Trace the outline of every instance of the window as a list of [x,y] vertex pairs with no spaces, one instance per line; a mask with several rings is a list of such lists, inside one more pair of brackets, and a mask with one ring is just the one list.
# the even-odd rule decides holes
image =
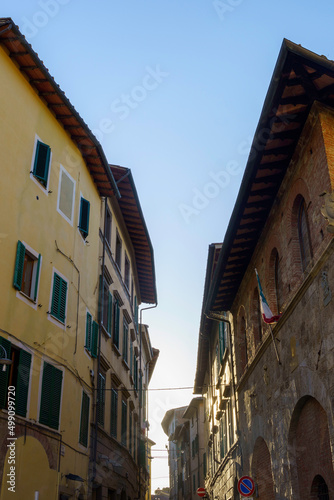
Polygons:
[[86,319],[86,331],[85,348],[90,352],[91,356],[95,358],[97,357],[98,337],[98,323],[94,321],[93,322],[92,316],[87,310]]
[[99,373],[99,385],[97,403],[97,421],[103,428],[104,424],[105,402],[105,375],[101,373]]
[[66,310],[67,294],[67,287],[68,285],[66,280],[61,277],[56,273],[54,273],[53,282],[53,287],[51,307],[51,315],[60,321],[60,322],[65,323]]
[[122,246],[122,242],[119,236],[118,232],[117,231],[116,238],[116,250],[115,255],[116,263],[119,269],[120,271],[121,269],[121,260]]
[[124,400],[122,400],[122,412],[121,431],[121,441],[122,445],[126,446],[127,444],[127,402]]
[[205,479],[207,472],[207,465],[206,452],[204,452],[203,455],[203,475]]
[[35,302],[36,302],[37,298],[41,260],[41,256],[28,250],[25,244],[18,240],[15,265],[13,287],[20,291],[26,296]]
[[134,283],[132,278],[131,283],[131,296],[130,298],[131,306],[133,309],[134,293]]
[[299,208],[298,215],[298,232],[300,249],[302,266],[304,272],[310,262],[312,257],[312,252],[307,215],[305,200],[302,198]]
[[90,206],[90,202],[82,197],[80,199],[80,206],[79,223],[78,227],[84,239],[88,236],[89,228],[89,222]]
[[138,360],[136,356],[134,356],[134,387],[137,392],[138,389]]
[[75,197],[75,181],[67,172],[62,166],[60,166],[59,185],[58,198],[57,209],[60,214],[72,225],[73,221],[74,201]]
[[129,329],[127,321],[126,321],[124,317],[123,322],[123,359],[127,364],[128,362],[128,331]]
[[8,358],[12,360],[12,365],[2,365],[1,368],[5,367],[6,370],[0,369],[0,408],[6,408],[8,403],[8,387],[13,386],[15,387],[15,410],[16,414],[21,416],[26,417],[28,397],[31,360],[31,354],[28,352],[15,346],[7,339],[0,336],[0,353],[3,358],[5,354],[4,349]]
[[138,311],[137,298],[135,295],[134,300],[134,321],[136,328],[137,332],[138,330]]
[[112,216],[108,208],[107,208],[106,212],[105,229],[105,238],[109,246],[110,248],[111,246],[111,239],[112,221]]
[[116,390],[112,388],[111,393],[111,421],[110,432],[113,437],[117,438],[117,421],[118,401],[118,394]]
[[126,253],[125,254],[125,267],[124,282],[128,291],[129,291],[130,285],[130,262]]
[[89,396],[83,391],[82,394],[81,416],[80,423],[79,443],[86,447],[87,447],[88,443],[89,420],[89,416],[90,400]]
[[49,175],[49,170],[51,158],[51,150],[49,146],[43,143],[39,140],[37,140],[33,158],[32,169],[32,174],[44,188],[47,188],[47,184]]
[[112,330],[113,306],[113,299],[112,295],[109,291],[109,284],[104,280],[103,292],[101,286],[102,280],[102,276],[100,276],[100,299],[99,314],[101,314],[102,308],[102,301],[103,303],[103,308],[102,323],[104,328],[111,337]]
[[132,378],[133,376],[133,343],[131,338],[130,341],[130,368],[129,366],[130,370],[130,374]]
[[120,315],[120,311],[119,304],[117,298],[114,297],[114,305],[113,324],[113,342],[115,346],[119,349],[119,331]]
[[222,363],[223,357],[225,352],[226,344],[226,338],[225,334],[226,328],[226,323],[222,322],[220,322],[219,325],[219,347],[220,359],[220,363]]
[[132,435],[133,421],[133,413],[130,409],[129,414],[129,451],[133,456],[133,439]]
[[54,429],[59,429],[59,423],[61,399],[63,372],[47,362],[44,362],[42,384],[40,408],[39,422]]

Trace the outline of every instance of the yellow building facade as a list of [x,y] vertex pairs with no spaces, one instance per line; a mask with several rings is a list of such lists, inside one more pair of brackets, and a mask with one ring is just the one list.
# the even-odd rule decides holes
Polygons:
[[[148,282],[144,285],[147,270],[140,260],[140,245],[134,244],[120,200],[121,196],[111,169],[98,142],[33,51],[11,19],[0,19],[0,108],[2,128],[0,153],[2,174],[1,195],[2,218],[0,240],[1,255],[0,358],[9,359],[12,363],[0,365],[0,443],[1,499],[26,498],[42,499],[93,498],[100,484],[97,480],[98,432],[107,432],[109,441],[118,446],[118,439],[125,454],[135,455],[135,449],[129,450],[130,409],[126,415],[121,404],[116,408],[119,415],[116,437],[111,437],[110,411],[103,406],[111,401],[111,379],[117,392],[122,388],[123,400],[127,401],[132,378],[134,384],[134,362],[138,371],[140,348],[138,326],[138,307],[143,299],[151,303],[156,302],[153,254],[145,224],[141,216],[139,230],[144,228],[144,246],[150,257]],[[137,482],[138,459],[134,457],[132,468]],[[104,384],[102,378],[108,370],[113,376]],[[132,410],[139,415],[139,404],[134,399]],[[105,408],[108,427],[102,424],[102,412]],[[115,335],[118,328],[118,348]],[[126,436],[121,436],[125,424]],[[138,275],[138,268],[145,276]]]

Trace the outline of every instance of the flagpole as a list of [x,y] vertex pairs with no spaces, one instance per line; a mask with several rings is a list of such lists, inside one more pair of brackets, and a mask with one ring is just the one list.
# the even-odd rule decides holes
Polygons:
[[281,365],[281,363],[279,355],[276,344],[271,324],[269,324],[271,334],[273,342],[276,355],[279,365]]

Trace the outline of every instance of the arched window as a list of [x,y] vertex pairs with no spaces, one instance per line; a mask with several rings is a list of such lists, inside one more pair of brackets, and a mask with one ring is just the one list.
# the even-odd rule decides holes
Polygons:
[[299,206],[298,215],[298,233],[300,249],[302,266],[303,272],[310,262],[312,257],[312,251],[310,239],[309,229],[307,217],[306,206],[304,198],[302,198]]

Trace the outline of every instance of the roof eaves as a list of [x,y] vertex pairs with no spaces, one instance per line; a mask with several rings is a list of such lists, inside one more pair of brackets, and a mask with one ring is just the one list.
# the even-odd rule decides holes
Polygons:
[[[92,141],[101,159],[106,174],[116,197],[120,199],[120,194],[111,170],[100,143],[98,141],[82,118],[71,103],[65,94],[56,82],[42,62],[38,55],[33,49],[19,29],[15,24],[11,18],[0,18],[0,26],[7,26],[6,28],[0,31],[0,37],[6,32],[11,30],[15,33],[19,40],[35,63],[37,68],[41,71],[47,80],[64,102],[65,105],[73,115],[87,135],[87,138]],[[73,142],[76,142],[80,151],[80,144],[72,138]]]

